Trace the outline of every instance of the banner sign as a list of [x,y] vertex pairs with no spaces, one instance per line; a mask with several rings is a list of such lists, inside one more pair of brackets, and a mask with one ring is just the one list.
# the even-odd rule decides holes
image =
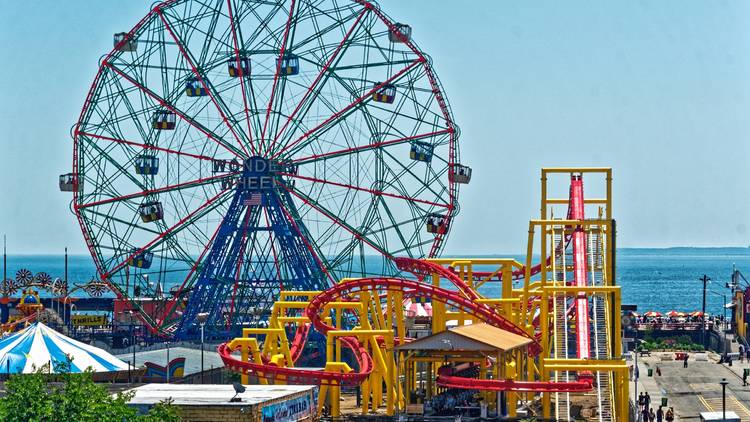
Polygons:
[[311,402],[311,394],[306,395],[265,406],[262,409],[262,414],[263,422],[294,422],[312,416],[315,409]]
[[71,318],[72,324],[75,326],[99,326],[106,325],[107,323],[105,315],[72,315]]

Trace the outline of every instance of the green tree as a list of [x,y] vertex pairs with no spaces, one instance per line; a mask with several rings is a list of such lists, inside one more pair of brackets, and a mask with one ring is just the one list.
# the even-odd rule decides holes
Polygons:
[[92,422],[120,421],[133,422],[175,422],[180,420],[176,409],[168,402],[157,404],[145,415],[138,415],[136,409],[126,405],[134,393],[119,393],[115,395],[110,395],[104,387],[93,382],[90,371],[78,374],[64,373],[58,377],[63,383],[56,385],[48,385],[48,368],[42,367],[36,373],[13,375],[5,384],[6,396],[0,399],[0,420],[9,422],[48,421],[69,421]]

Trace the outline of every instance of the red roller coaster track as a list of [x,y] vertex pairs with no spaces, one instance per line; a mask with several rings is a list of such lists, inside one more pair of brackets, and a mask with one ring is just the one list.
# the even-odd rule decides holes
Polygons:
[[[481,319],[491,325],[531,339],[528,351],[530,356],[537,356],[542,350],[537,338],[498,314],[489,306],[475,302],[481,296],[453,271],[440,265],[427,261],[409,258],[394,258],[399,269],[413,273],[421,280],[432,273],[451,282],[459,291],[452,291],[417,281],[394,278],[368,278],[348,280],[323,291],[311,300],[305,311],[311,322],[298,327],[290,348],[292,360],[296,361],[301,355],[311,327],[324,334],[336,328],[323,322],[320,316],[321,310],[330,302],[346,299],[350,294],[366,290],[402,292],[405,298],[426,297],[437,299]],[[354,353],[358,370],[345,374],[311,369],[280,367],[273,364],[264,355],[261,363],[243,361],[234,357],[227,343],[220,345],[218,351],[225,365],[233,370],[267,379],[283,378],[287,383],[302,383],[352,385],[362,383],[374,369],[373,359],[356,336],[341,338],[342,343]],[[450,366],[439,369],[437,383],[446,388],[477,389],[496,391],[542,392],[579,392],[592,390],[592,379],[568,382],[496,380],[482,380],[452,376]],[[586,238],[582,227],[578,226],[564,241],[565,247],[572,238],[574,251],[574,269],[576,285],[586,286]],[[588,320],[588,300],[580,295],[576,300],[578,356],[582,358],[589,357]],[[581,176],[573,176],[571,180],[568,219],[584,219],[583,186]],[[531,268],[532,275],[540,272],[541,263]],[[524,275],[525,268],[514,272],[514,279]]]

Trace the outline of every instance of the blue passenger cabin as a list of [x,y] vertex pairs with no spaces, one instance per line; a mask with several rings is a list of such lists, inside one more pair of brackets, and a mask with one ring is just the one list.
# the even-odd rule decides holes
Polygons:
[[132,267],[146,269],[150,268],[153,260],[154,254],[151,252],[145,250],[138,253],[138,249],[135,248],[130,250],[130,256],[128,260],[128,265]]
[[389,41],[393,43],[405,43],[411,41],[412,29],[410,25],[399,23],[395,23],[393,27],[389,32]]
[[470,167],[459,164],[455,164],[451,167],[451,171],[449,173],[449,179],[451,182],[463,184],[467,184],[471,181],[472,170]]
[[[227,63],[228,67],[228,72],[231,77],[250,76],[251,68],[251,63],[249,57],[240,56],[239,59],[235,57],[230,58]],[[238,60],[239,62],[239,68],[238,65]]]
[[429,143],[417,141],[411,141],[410,156],[411,160],[426,162],[430,163],[433,155],[434,146]]
[[380,83],[376,83],[374,86],[374,90],[372,95],[373,101],[377,102],[390,104],[394,102],[396,95],[396,89],[395,85],[391,84],[386,84],[380,87],[379,88]]
[[160,110],[155,113],[152,120],[152,125],[154,129],[161,130],[174,130],[176,126],[176,113],[166,110]]
[[76,187],[75,181],[75,177],[73,173],[66,173],[68,174],[63,174],[59,176],[59,187],[60,191],[65,192],[71,192],[75,191]]
[[[198,97],[207,96],[208,92],[199,78],[195,77],[191,77],[186,81],[185,92],[188,97]],[[203,78],[203,79],[208,87],[208,79]]]
[[159,167],[159,158],[153,155],[145,154],[137,155],[134,161],[136,174],[143,175],[154,175],[158,173]]
[[163,207],[161,202],[155,201],[149,201],[141,204],[138,211],[141,218],[144,223],[154,222],[163,219]]
[[435,234],[445,234],[448,229],[448,220],[445,216],[437,214],[429,214],[426,221],[426,226],[427,232]]
[[125,32],[115,33],[113,37],[113,41],[114,47],[117,51],[130,52],[137,51],[137,40],[129,36],[129,34]]
[[293,54],[289,53],[280,58],[279,59],[279,74],[283,76],[288,76],[297,75],[299,72],[299,57]]

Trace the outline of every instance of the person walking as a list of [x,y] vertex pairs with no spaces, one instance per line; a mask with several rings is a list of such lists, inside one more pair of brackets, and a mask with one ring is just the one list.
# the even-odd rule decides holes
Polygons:
[[683,368],[688,368],[688,360],[689,356],[688,353],[685,353],[684,357],[684,361]]
[[656,422],[663,422],[664,416],[664,412],[662,408],[662,406],[659,406],[656,413]]
[[670,407],[667,411],[665,417],[666,422],[673,422],[674,420],[674,412],[672,407]]
[[745,369],[743,371],[742,382],[743,380],[743,386],[747,386],[748,385],[747,381],[748,375],[748,371],[749,370]]
[[651,399],[648,392],[646,392],[644,398],[644,404],[645,410],[648,410],[650,408],[651,400]]
[[638,399],[638,403],[639,409],[638,407],[639,412],[642,411],[645,401],[644,396],[642,391],[639,395]]
[[743,363],[744,361],[744,357],[745,357],[743,345],[739,345],[739,355],[740,363]]
[[661,371],[659,366],[656,366],[656,372],[657,376],[661,376]]
[[655,413],[653,408],[650,408],[649,413],[649,420],[652,422],[656,421],[655,420]]
[[650,422],[650,416],[649,411],[647,407],[644,407],[642,411],[642,421],[645,422]]
[[750,361],[750,347],[749,347],[747,348],[746,349],[746,357],[748,360],[749,363]]

